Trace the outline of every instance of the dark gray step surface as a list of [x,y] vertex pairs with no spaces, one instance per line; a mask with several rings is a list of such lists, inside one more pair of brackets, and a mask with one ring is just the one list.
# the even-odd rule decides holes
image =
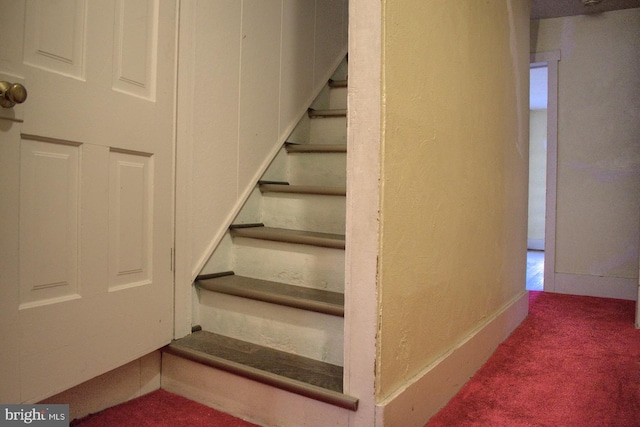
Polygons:
[[344,317],[344,297],[341,293],[286,284],[236,275],[231,272],[227,274],[219,274],[214,277],[199,276],[196,280],[196,286],[206,290],[295,308],[312,311],[335,316]]
[[347,148],[346,144],[304,144],[286,143],[286,149],[288,153],[347,153]]
[[163,351],[219,369],[314,399],[355,411],[358,404],[358,399],[343,394],[343,367],[326,363],[205,331],[197,331],[168,345]]
[[340,117],[346,117],[347,113],[347,109],[331,109],[319,110],[309,109],[308,114],[310,118],[317,118]]
[[285,183],[260,183],[259,187],[261,192],[264,193],[272,192],[277,193],[302,194],[319,195],[346,196],[346,188],[344,187],[323,186],[301,185],[292,185]]
[[232,225],[230,229],[232,237],[241,237],[265,240],[289,243],[310,245],[338,249],[345,249],[345,236],[340,234],[323,233],[317,232],[293,230],[260,226],[240,225]]
[[330,79],[328,83],[329,87],[332,88],[346,88],[348,85],[348,81],[346,80],[334,80]]

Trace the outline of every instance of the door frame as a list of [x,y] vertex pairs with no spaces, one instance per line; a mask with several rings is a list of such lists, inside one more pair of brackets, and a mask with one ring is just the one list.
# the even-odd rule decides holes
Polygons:
[[556,228],[557,183],[558,143],[558,69],[561,56],[560,49],[555,51],[539,52],[532,53],[530,59],[530,67],[546,66],[548,71],[547,88],[548,95],[547,112],[547,148],[546,171],[545,241],[544,280],[543,290],[547,292],[555,292],[555,274]]

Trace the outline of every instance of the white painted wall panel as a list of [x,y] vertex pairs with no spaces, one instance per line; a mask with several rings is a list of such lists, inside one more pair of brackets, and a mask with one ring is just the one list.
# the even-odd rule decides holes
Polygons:
[[343,20],[344,10],[347,6],[347,0],[317,0],[316,9],[316,23],[315,44],[314,48],[315,52],[315,63],[317,72],[314,77],[314,81],[317,86],[326,82],[326,76],[320,71],[329,67],[334,63],[336,57],[340,55],[343,44],[346,44],[346,40],[343,40]]
[[278,138],[279,120],[280,62],[282,1],[244,0],[242,18],[241,75],[240,99],[239,156],[238,187],[242,189],[249,185]]
[[285,0],[283,11],[282,40],[282,49],[281,108],[281,115],[280,132],[284,133],[290,124],[297,121],[313,91],[313,75],[307,71],[314,65],[314,49],[308,48],[314,44],[315,12],[315,6],[316,0]]
[[183,20],[181,26],[181,82],[179,92],[178,164],[185,155],[185,168],[178,167],[178,206],[185,204],[189,209],[178,209],[177,224],[177,239],[189,245],[189,251],[178,251],[177,266],[178,283],[190,282],[200,270],[223,236],[225,230],[251,192],[254,182],[263,172],[299,119],[346,53],[345,22],[346,0],[287,0],[266,2],[257,0],[231,0],[193,1],[183,3]]
[[[186,239],[191,246],[194,257],[201,257],[215,234],[215,225],[225,221],[231,208],[238,200],[237,180],[238,170],[238,119],[240,82],[241,2],[235,0],[198,2],[195,21],[189,30],[193,32],[192,44],[187,47],[193,51],[189,59],[194,65],[191,85],[180,90],[190,98],[185,103],[192,106],[193,112],[188,117],[189,122],[181,120],[179,126],[188,126],[191,137],[192,149],[186,166],[181,170],[190,172],[189,185],[192,190],[189,198],[191,231]],[[186,146],[179,141],[179,150]],[[189,274],[193,273],[191,265]]]

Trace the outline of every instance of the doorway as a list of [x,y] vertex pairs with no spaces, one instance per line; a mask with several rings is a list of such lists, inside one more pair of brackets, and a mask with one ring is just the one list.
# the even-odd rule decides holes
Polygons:
[[558,65],[560,58],[560,51],[532,53],[530,64],[530,135],[529,222],[526,290],[541,290],[554,292],[555,288],[555,238],[556,208],[557,150],[558,73]]
[[543,291],[544,277],[545,222],[546,188],[547,126],[548,78],[548,66],[544,64],[531,64],[530,73],[530,99],[529,156],[529,178],[527,253],[526,290]]

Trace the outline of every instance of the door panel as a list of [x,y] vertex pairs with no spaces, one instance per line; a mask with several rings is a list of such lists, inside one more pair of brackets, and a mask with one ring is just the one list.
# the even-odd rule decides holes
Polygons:
[[12,19],[2,16],[4,26],[0,46],[0,79],[25,84],[29,96],[24,104],[0,111],[0,159],[1,163],[0,254],[0,329],[3,346],[0,356],[0,399],[4,402],[34,402],[117,367],[170,342],[173,328],[173,278],[171,257],[173,245],[173,182],[176,2],[152,0],[71,0],[51,2],[46,0],[0,0],[3,10],[16,15]]

